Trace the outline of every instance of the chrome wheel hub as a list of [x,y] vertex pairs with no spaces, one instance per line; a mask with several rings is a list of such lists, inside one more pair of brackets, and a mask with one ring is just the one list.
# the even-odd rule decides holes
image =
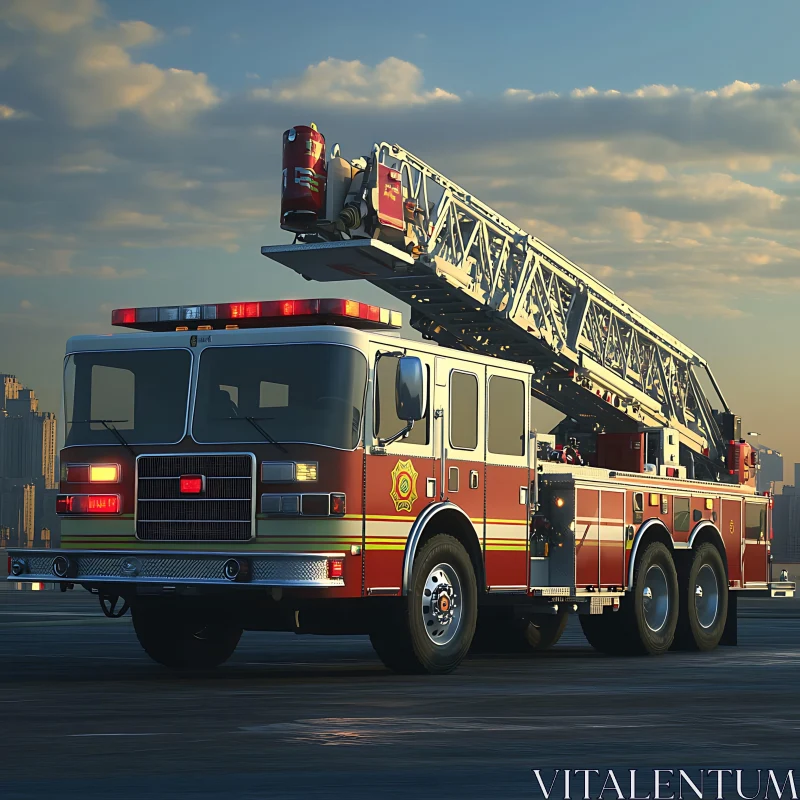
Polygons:
[[699,570],[696,578],[695,593],[695,609],[698,622],[702,628],[707,629],[713,625],[717,617],[719,609],[719,588],[715,571],[709,564],[704,564]]
[[660,631],[666,623],[669,615],[670,606],[669,589],[666,576],[662,568],[658,565],[652,565],[646,572],[643,591],[643,608],[645,621],[649,629],[654,632]]
[[454,638],[460,627],[462,615],[461,600],[461,585],[456,571],[450,564],[440,563],[433,568],[426,579],[422,595],[422,619],[427,634],[431,641],[438,645],[446,645]]

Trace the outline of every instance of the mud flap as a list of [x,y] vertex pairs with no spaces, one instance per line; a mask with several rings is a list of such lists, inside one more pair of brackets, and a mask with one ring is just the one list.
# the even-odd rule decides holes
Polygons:
[[738,597],[739,593],[735,591],[729,591],[728,598],[728,611],[726,623],[720,643],[720,645],[727,646],[736,646],[738,643]]

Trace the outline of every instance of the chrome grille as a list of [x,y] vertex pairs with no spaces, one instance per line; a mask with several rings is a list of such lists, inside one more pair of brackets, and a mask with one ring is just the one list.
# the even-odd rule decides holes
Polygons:
[[[148,541],[245,541],[253,538],[255,509],[254,498],[255,458],[250,454],[209,455],[175,455],[141,456],[137,461],[136,535],[138,539]],[[180,494],[180,480],[181,475],[202,475],[206,478],[203,496],[187,497]]]

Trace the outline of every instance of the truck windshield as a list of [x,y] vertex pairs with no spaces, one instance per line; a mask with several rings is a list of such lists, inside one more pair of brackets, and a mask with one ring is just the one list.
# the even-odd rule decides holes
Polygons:
[[66,446],[121,444],[120,436],[129,445],[140,443],[161,444],[175,443],[184,438],[191,368],[191,354],[185,350],[164,349],[75,353],[67,357],[65,369]]
[[214,347],[206,349],[201,355],[193,421],[193,437],[203,443],[235,443],[268,440],[261,430],[278,443],[303,442],[350,450],[358,446],[367,374],[366,358],[350,347],[327,344],[286,344],[288,345]]

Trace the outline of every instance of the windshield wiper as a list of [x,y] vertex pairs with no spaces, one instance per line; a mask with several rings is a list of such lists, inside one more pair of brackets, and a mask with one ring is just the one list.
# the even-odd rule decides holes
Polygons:
[[115,426],[114,423],[121,423],[128,422],[128,420],[96,419],[88,419],[86,420],[71,420],[70,424],[82,423],[85,424],[102,424],[117,440],[120,444],[128,449],[131,454],[135,457],[136,453],[130,445]]
[[283,452],[289,454],[285,447],[281,444],[265,429],[259,424],[258,420],[268,420],[273,418],[257,418],[250,416],[246,416],[244,417],[228,417],[227,420],[245,420],[249,423],[262,435],[265,440]]

